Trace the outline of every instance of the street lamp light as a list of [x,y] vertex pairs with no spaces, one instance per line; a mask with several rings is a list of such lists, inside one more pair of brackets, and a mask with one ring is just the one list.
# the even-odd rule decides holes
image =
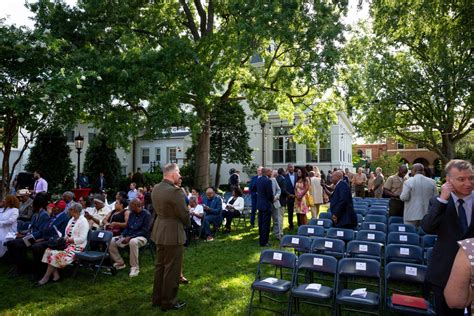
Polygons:
[[75,147],[77,150],[78,157],[77,168],[77,177],[76,182],[78,189],[79,187],[80,167],[80,157],[81,151],[83,148],[84,143],[84,139],[83,136],[80,135],[80,131],[78,135],[79,136],[76,136],[74,140],[75,146]]

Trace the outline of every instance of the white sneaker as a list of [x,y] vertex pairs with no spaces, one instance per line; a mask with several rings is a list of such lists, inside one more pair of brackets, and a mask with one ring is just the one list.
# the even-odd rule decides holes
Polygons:
[[130,273],[129,275],[130,277],[134,277],[138,276],[139,272],[139,268],[137,267],[131,267]]
[[117,263],[114,263],[113,266],[114,268],[115,266],[116,270],[121,270],[126,268],[126,264],[125,263],[121,264]]

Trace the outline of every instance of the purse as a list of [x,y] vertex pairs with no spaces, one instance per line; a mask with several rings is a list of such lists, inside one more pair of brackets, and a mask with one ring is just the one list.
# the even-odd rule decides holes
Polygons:
[[63,238],[50,238],[47,245],[48,247],[49,248],[53,250],[62,250],[66,249],[67,245],[66,240]]

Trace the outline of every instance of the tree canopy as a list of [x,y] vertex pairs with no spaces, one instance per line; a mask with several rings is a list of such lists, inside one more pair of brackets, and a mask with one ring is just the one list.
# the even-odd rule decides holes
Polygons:
[[438,154],[444,163],[453,158],[456,144],[474,130],[474,105],[472,93],[473,65],[472,36],[473,22],[472,17],[473,3],[464,1],[401,1],[391,2],[375,0],[371,4],[371,13],[373,20],[373,30],[368,26],[361,30],[346,47],[345,64],[342,68],[342,78],[347,105],[355,118],[355,125],[363,135],[378,139],[393,136],[409,142],[420,144]]

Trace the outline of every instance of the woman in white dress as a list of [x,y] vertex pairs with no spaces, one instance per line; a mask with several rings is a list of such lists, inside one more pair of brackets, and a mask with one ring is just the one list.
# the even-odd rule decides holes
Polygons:
[[320,206],[323,202],[323,189],[321,183],[321,176],[318,169],[316,167],[315,171],[310,172],[310,181],[311,185],[310,189],[311,195],[312,195],[314,204],[311,207],[311,211],[312,217],[313,219],[318,217]]
[[7,195],[2,203],[4,204],[2,208],[0,204],[0,258],[4,255],[7,250],[7,247],[3,245],[6,240],[7,235],[14,237],[17,231],[17,221],[19,214],[19,201],[15,196],[11,195]]

